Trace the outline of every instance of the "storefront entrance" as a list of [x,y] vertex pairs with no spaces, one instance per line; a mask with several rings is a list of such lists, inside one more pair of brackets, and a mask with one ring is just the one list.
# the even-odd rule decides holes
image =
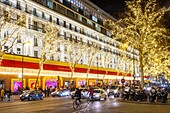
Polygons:
[[5,88],[5,81],[4,80],[0,80],[0,88]]

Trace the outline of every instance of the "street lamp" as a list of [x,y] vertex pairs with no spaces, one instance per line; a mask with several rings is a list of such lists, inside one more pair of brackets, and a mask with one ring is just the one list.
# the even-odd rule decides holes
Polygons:
[[23,92],[24,88],[24,74],[23,76],[24,72],[24,45],[27,44],[31,44],[31,42],[30,41],[22,43],[22,77],[21,75],[22,81],[22,87],[21,89]]

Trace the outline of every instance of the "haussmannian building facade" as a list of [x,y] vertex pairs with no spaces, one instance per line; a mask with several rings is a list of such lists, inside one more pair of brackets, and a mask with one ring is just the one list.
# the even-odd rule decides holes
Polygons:
[[[127,47],[126,51],[121,49],[122,43],[115,41],[113,37],[109,28],[105,27],[103,23],[107,18],[113,21],[117,20],[92,3],[88,0],[0,0],[0,10],[1,20],[5,17],[10,17],[14,21],[18,21],[24,14],[25,18],[25,26],[18,27],[15,22],[13,26],[7,22],[5,25],[1,26],[1,51],[5,51],[5,54],[1,57],[0,78],[0,87],[11,89],[13,91],[17,91],[17,88],[21,86],[23,78],[24,84],[24,89],[27,85],[27,87],[33,88],[37,77],[38,71],[40,69],[39,64],[39,59],[42,51],[43,43],[43,37],[45,33],[44,26],[45,28],[45,23],[51,23],[56,26],[59,30],[59,37],[64,40],[74,41],[75,43],[82,42],[82,44],[86,44],[88,47],[93,46],[98,49],[109,53],[109,62],[107,68],[104,64],[104,60],[100,60],[103,58],[103,53],[98,54],[96,58],[93,60],[92,65],[88,78],[88,85],[105,84],[111,85],[118,81],[118,82],[124,77],[126,81],[133,80],[133,74],[135,73],[136,77],[136,81],[138,79],[137,75],[139,75],[138,51],[131,49],[133,48]],[[65,57],[69,46],[61,43],[55,47],[60,51],[60,55],[55,54],[48,57],[43,65],[42,70],[40,76],[38,80],[38,86],[44,89],[46,85],[54,87],[57,86],[64,87],[68,85],[72,82],[71,84],[77,87],[85,86],[87,81],[86,77],[87,69],[87,59],[88,55],[83,56],[78,62],[75,68],[74,76],[73,77],[73,81],[70,81],[70,71],[69,64]],[[127,60],[122,65],[122,53],[125,55]],[[11,35],[7,42],[4,42],[4,39]],[[29,41],[32,44],[25,44]],[[127,71],[126,75],[122,74]],[[106,68],[108,71],[106,76]]]

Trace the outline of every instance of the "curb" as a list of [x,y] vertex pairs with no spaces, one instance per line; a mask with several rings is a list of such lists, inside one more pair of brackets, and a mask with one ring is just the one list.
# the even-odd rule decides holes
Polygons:
[[142,102],[132,101],[119,99],[117,100],[121,102],[131,103],[138,104],[142,104],[155,105],[170,105],[169,101],[168,103],[154,102],[147,102],[149,101],[145,102]]

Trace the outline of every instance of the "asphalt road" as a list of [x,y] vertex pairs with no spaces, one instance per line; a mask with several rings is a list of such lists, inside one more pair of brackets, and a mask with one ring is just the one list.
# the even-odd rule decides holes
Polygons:
[[45,100],[29,101],[25,101],[15,100],[14,102],[10,102],[4,103],[5,102],[0,102],[0,113],[170,113],[170,105],[162,105],[148,104],[130,103],[118,101],[118,99],[113,98],[109,98],[105,101],[106,100],[96,101],[88,105],[85,102],[82,106],[78,111],[73,110],[73,108],[72,104],[74,100],[73,100],[69,97],[56,97],[54,98],[51,97],[47,98],[43,99]]

